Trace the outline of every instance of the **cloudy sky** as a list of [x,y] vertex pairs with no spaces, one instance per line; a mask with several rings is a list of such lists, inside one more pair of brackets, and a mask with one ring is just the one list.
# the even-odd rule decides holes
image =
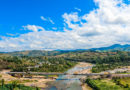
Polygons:
[[60,49],[64,50],[77,49],[85,49],[102,47],[109,46],[115,44],[130,44],[130,1],[128,0],[0,0],[0,52],[16,51],[27,50],[51,50]]

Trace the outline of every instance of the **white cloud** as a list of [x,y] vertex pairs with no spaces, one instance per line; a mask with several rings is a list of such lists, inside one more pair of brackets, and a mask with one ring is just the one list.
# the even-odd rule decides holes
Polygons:
[[47,21],[51,23],[51,24],[55,24],[53,20],[50,18],[46,18],[43,16],[39,17],[44,21]]
[[69,28],[74,29],[78,28],[80,26],[78,24],[74,24],[72,23],[80,22],[80,17],[79,17],[77,12],[69,14],[66,13],[63,15],[62,16],[64,19],[65,24],[67,24]]
[[99,8],[92,11],[88,14],[82,15],[84,16],[79,16],[77,12],[72,13],[68,14],[69,13],[63,13],[65,14],[61,16],[64,18],[65,27],[64,28],[64,32],[59,32],[43,30],[45,29],[41,26],[31,25],[24,26],[24,28],[30,30],[34,31],[35,32],[30,32],[26,34],[21,34],[19,37],[15,38],[5,38],[0,41],[0,51],[6,51],[23,50],[42,49],[84,49],[100,47],[108,46],[114,44],[130,44],[130,5],[123,4],[121,0],[95,0],[95,2],[99,7]]
[[53,24],[55,24],[53,20],[51,18],[47,19]]
[[81,12],[81,9],[75,7],[75,11],[76,10]]
[[26,25],[28,26],[23,26],[24,30],[29,30],[34,32],[38,32],[40,30],[44,30],[44,28],[40,26],[32,25]]
[[42,16],[40,17],[43,21],[47,21],[48,20],[44,17]]

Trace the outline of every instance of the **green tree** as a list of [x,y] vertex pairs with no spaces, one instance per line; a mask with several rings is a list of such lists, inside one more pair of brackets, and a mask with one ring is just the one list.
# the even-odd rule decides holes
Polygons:
[[3,88],[5,84],[5,80],[3,79],[2,78],[1,83],[1,84]]

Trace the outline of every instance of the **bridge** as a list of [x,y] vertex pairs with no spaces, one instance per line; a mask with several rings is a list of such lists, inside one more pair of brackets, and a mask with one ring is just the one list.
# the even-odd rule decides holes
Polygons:
[[[40,72],[7,72],[7,74],[14,75],[22,75],[22,77],[26,76],[27,75],[66,75],[71,76],[69,75],[82,76],[101,76],[110,78],[117,77],[123,78],[126,77],[130,77],[130,74],[116,74],[106,73],[108,74],[102,73],[97,73],[83,74],[75,74],[61,73],[54,73]],[[63,79],[66,80],[70,80],[68,79]],[[58,78],[57,80],[59,80]],[[61,78],[60,80],[62,80]]]
[[109,74],[97,73],[83,74],[75,74],[61,73],[54,73],[40,72],[8,72],[6,73],[11,75],[16,74],[20,74],[24,75],[28,74],[37,75],[75,75],[88,76],[94,76],[103,75],[107,75]]

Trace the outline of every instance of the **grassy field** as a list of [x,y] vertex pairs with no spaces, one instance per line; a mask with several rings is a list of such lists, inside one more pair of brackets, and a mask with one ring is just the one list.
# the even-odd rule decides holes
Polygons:
[[6,85],[0,86],[0,90],[42,90],[40,88],[34,87],[30,87],[22,85],[18,84],[20,85],[7,84]]
[[[98,79],[94,80],[90,79],[87,79],[86,81],[88,85],[94,89],[95,90],[130,90],[130,87],[125,87],[121,85],[117,84],[117,83],[110,79],[100,79],[102,80]],[[129,83],[130,83],[130,80],[129,82],[130,79],[128,80],[127,81],[123,79],[121,79],[121,82],[125,84],[125,85]],[[127,83],[124,83],[125,82]]]
[[114,81],[116,84],[121,86],[125,88],[130,88],[130,78],[126,77],[127,78],[115,79],[114,80]]
[[6,84],[6,83],[3,78],[1,81],[0,79],[0,90],[40,90],[40,88],[36,87],[32,87],[22,85],[24,84],[19,84],[25,82],[31,82],[27,80],[22,81],[22,82],[18,80],[16,80],[8,82],[8,84]]

